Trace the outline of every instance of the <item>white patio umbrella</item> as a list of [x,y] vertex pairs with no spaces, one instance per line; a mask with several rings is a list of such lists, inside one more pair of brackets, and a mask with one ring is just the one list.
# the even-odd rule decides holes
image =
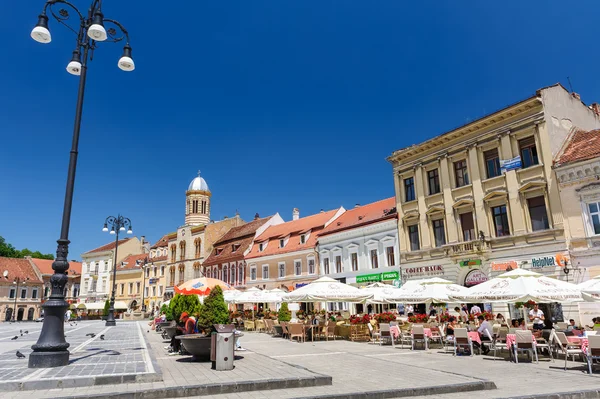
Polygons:
[[226,303],[234,303],[231,301],[242,293],[242,291],[236,290],[228,290],[223,293],[223,296]]
[[391,295],[386,295],[384,299],[387,303],[427,303],[431,302],[442,303],[453,302],[450,296],[466,293],[467,288],[453,283],[450,281],[436,277],[421,280],[414,284],[407,284],[393,292]]
[[230,299],[230,303],[236,304],[253,303],[251,304],[260,303],[276,303],[281,302],[281,295],[253,287],[235,296]]
[[600,301],[600,275],[595,277],[577,285],[578,288],[580,289],[583,296],[586,300],[595,301]]
[[376,304],[385,304],[390,303],[385,300],[386,296],[391,296],[400,289],[387,284],[376,282],[360,289],[363,293],[369,293],[373,294],[373,298],[367,300],[367,303]]
[[283,295],[282,299],[286,302],[363,302],[373,298],[373,294],[369,293],[357,288],[340,282],[329,277],[324,276],[314,281],[309,284],[287,294]]
[[525,302],[531,300],[538,302],[575,302],[582,301],[582,296],[580,290],[576,285],[545,276],[535,272],[519,268],[502,274],[492,279],[467,289],[466,293],[451,295],[454,300],[462,302],[479,303],[483,302],[488,303],[504,303]]

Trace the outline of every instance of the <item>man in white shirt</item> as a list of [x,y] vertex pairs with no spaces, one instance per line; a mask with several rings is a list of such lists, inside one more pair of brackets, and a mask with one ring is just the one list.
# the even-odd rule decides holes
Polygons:
[[[478,318],[480,325],[477,331],[480,335],[481,341],[489,341],[492,334],[493,329],[491,324],[481,315],[479,315]],[[482,343],[481,346],[484,354],[487,355],[489,352],[489,348]]]
[[409,304],[406,307],[406,309],[405,314],[414,313],[414,309],[413,305]]
[[536,330],[542,330],[544,326],[544,322],[545,318],[543,311],[539,309],[538,304],[535,304],[533,309],[529,311],[529,319],[533,324],[533,329]]
[[471,307],[470,312],[473,315],[477,315],[482,313],[481,310],[481,308],[476,304]]

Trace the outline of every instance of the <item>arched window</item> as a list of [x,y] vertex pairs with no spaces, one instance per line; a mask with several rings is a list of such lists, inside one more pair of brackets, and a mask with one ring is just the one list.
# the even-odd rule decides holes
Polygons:
[[185,260],[185,259],[186,241],[181,241],[179,245],[180,249],[180,260]]
[[238,282],[241,286],[243,284],[244,280],[244,269],[243,265],[239,265],[238,270]]
[[222,280],[226,283],[228,282],[228,268],[227,266],[223,266]]
[[231,285],[235,285],[236,283],[236,269],[235,265],[232,265],[230,269],[230,278],[229,282]]
[[209,268],[207,268],[205,272],[206,277],[211,278],[211,269]]
[[200,264],[199,262],[195,262],[193,266],[194,270],[194,278],[199,278],[200,276]]
[[195,258],[200,258],[201,256],[201,241],[203,241],[199,238],[196,238],[194,242],[195,246]]
[[175,262],[176,260],[176,251],[177,247],[176,244],[172,244],[170,248],[171,250],[171,262]]
[[175,284],[175,266],[171,266],[169,271],[170,277],[170,281],[169,285],[172,286],[176,285]]
[[201,206],[202,204],[201,212],[202,214],[206,214],[207,212],[207,204],[206,200],[203,200]]
[[180,284],[184,282],[185,280],[185,266],[184,264],[180,264],[179,267],[179,280],[178,278],[179,284]]

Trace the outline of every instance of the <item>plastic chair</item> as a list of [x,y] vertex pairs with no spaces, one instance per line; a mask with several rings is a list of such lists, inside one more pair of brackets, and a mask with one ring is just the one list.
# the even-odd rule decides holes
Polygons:
[[428,338],[425,334],[423,325],[413,325],[411,336],[411,350],[414,350],[415,342],[423,342],[424,344],[424,349],[428,351]]
[[600,335],[593,335],[588,338],[588,350],[585,355],[588,366],[589,374],[592,375],[592,370],[593,360],[600,359]]
[[472,341],[468,336],[468,332],[466,328],[455,328],[454,331],[454,356],[456,356],[457,352],[460,347],[468,347],[470,351],[470,356],[473,356],[474,353]]
[[515,358],[515,363],[519,364],[518,363],[518,352],[523,352],[532,353],[532,358],[535,356],[536,363],[539,363],[536,349],[536,345],[533,340],[533,336],[531,332],[532,331],[520,330],[515,331],[516,338],[515,342],[513,346],[513,350]]
[[382,323],[381,325],[380,323],[380,345],[382,345],[384,340],[386,341],[390,340],[392,347],[394,347],[394,338],[392,334],[390,329],[390,325],[386,323]]

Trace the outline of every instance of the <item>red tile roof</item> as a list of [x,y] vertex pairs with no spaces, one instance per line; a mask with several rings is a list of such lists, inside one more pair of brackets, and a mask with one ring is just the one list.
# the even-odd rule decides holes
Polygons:
[[[209,266],[236,260],[242,260],[245,252],[251,244],[257,229],[266,223],[271,217],[257,219],[243,225],[231,229],[221,238],[214,243],[212,252],[208,258],[203,263],[203,265]],[[234,251],[234,245],[239,247]],[[221,252],[217,254],[217,250],[221,250]]]
[[600,156],[600,129],[595,129],[597,130],[585,131],[579,130],[572,134],[566,147],[556,162],[558,164],[564,164],[591,159]]
[[[108,251],[114,249],[116,244],[114,241],[110,243],[94,249],[84,253],[85,254]],[[119,245],[121,245],[130,240],[132,238],[126,238],[118,241]]]
[[396,201],[395,197],[392,197],[348,210],[339,217],[318,234],[321,236],[378,222],[398,217],[397,216],[396,207]]
[[169,234],[168,234],[166,235],[165,235],[154,244],[151,248],[152,249],[154,249],[168,246],[168,240]]
[[[314,248],[316,244],[316,238],[319,233],[327,222],[340,210],[338,209],[327,211],[281,224],[268,227],[260,236],[256,238],[253,246],[246,258],[254,258],[278,254],[282,254],[301,250]],[[300,234],[311,230],[311,234],[303,245],[300,241]],[[290,238],[284,248],[280,248],[278,238],[287,237],[289,234]],[[268,240],[270,240],[265,249],[259,253],[259,243]]]
[[143,265],[144,261],[148,256],[148,254],[139,254],[137,255],[130,255],[125,258],[122,262],[117,269],[117,272],[125,270],[141,269],[141,265]]
[[155,262],[166,260],[168,259],[168,255],[162,255],[164,256],[156,257],[155,257],[148,261]]
[[[38,269],[42,275],[49,275],[54,274],[54,270],[52,268],[52,264],[54,260],[41,259],[35,258],[30,258],[31,262],[33,262]],[[82,262],[69,261],[69,266],[68,275],[81,275],[82,269]]]
[[[0,257],[0,281],[5,282],[13,282],[15,278],[18,278],[23,281],[23,280],[34,283],[43,283],[41,279],[38,276],[30,262],[29,259],[19,258],[12,258]],[[6,277],[4,277],[4,271],[8,272]]]

